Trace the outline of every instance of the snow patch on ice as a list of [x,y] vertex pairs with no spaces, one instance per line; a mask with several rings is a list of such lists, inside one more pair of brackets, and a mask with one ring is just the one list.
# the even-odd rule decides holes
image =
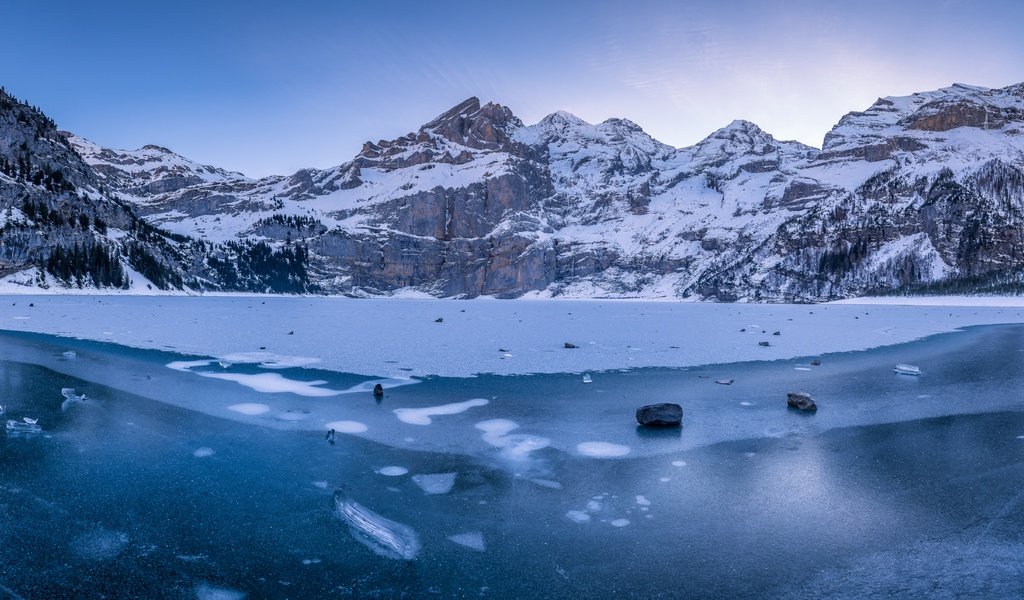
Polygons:
[[318,358],[312,357],[281,355],[267,352],[237,352],[221,355],[216,358],[223,362],[237,364],[259,364],[262,368],[276,369],[309,367],[322,361]]
[[196,590],[196,600],[243,600],[248,595],[243,592],[226,588],[216,587],[206,583],[200,583]]
[[485,543],[481,532],[468,532],[449,536],[448,535],[447,539],[459,545],[481,552],[485,552]]
[[579,443],[576,448],[578,453],[584,456],[599,458],[616,458],[625,456],[629,454],[631,450],[628,446],[608,442],[594,441]]
[[477,423],[475,427],[483,432],[482,439],[491,446],[502,449],[502,456],[514,460],[522,460],[527,458],[531,452],[550,446],[551,440],[544,437],[526,434],[510,434],[514,430],[519,428],[518,424],[510,420],[504,419],[492,419]]
[[629,519],[621,518],[610,521],[610,524],[615,527],[619,527],[619,528],[627,526],[630,524]]
[[399,466],[389,466],[378,469],[377,472],[382,475],[391,477],[402,476],[409,472],[407,468]]
[[569,519],[577,523],[585,523],[591,521],[591,516],[587,512],[575,510],[571,510],[566,513],[566,515]]
[[264,414],[270,411],[270,407],[266,404],[254,403],[242,403],[228,406],[228,409],[245,415],[254,416]]
[[204,458],[212,456],[216,453],[212,448],[206,447],[200,447],[193,452],[193,456],[197,458]]
[[306,381],[288,379],[277,373],[244,374],[239,373],[198,372],[191,371],[196,374],[205,377],[235,382],[261,393],[289,393],[309,397],[323,397],[339,395],[342,391],[319,387],[328,382],[322,380]]
[[432,423],[431,417],[435,416],[450,415],[458,414],[466,411],[471,408],[487,405],[489,401],[485,399],[473,399],[467,401],[436,406],[420,408],[398,408],[393,411],[399,420],[409,424],[418,425],[428,425]]
[[369,428],[365,424],[360,422],[347,420],[329,422],[325,426],[326,429],[333,429],[339,433],[346,433],[353,434],[366,432]]
[[440,473],[436,474],[419,474],[412,476],[412,480],[428,495],[432,495],[447,494],[453,488],[457,474],[455,473]]
[[191,369],[208,366],[215,361],[209,360],[194,360],[192,361],[174,361],[167,364],[166,366],[171,369],[184,372],[189,372]]

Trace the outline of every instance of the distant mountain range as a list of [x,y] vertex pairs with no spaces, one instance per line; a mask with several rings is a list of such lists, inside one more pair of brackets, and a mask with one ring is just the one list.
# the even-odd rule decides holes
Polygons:
[[110,150],[57,128],[44,114],[0,91],[0,275],[8,286],[99,287],[380,295],[684,298],[727,301],[813,301],[896,291],[1021,292],[1024,286],[1024,84],[993,90],[959,84],[936,91],[879,99],[865,111],[848,113],[825,137],[822,149],[775,139],[750,122],[736,120],[690,148],[665,146],[624,118],[591,124],[565,112],[555,112],[534,125],[524,125],[507,107],[470,98],[404,137],[367,143],[353,159],[333,168],[258,179],[189,160],[157,145],[132,151]]

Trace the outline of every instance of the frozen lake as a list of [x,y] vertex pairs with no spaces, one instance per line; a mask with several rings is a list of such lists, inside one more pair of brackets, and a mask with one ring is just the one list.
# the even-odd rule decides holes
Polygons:
[[[374,304],[324,304],[315,314],[272,316],[292,304],[257,298],[207,299],[195,316],[167,299],[98,299],[117,307],[91,310],[97,299],[17,298],[0,316],[20,328],[121,342],[73,339],[23,331],[0,333],[0,399],[9,419],[38,418],[41,434],[0,437],[0,598],[48,598],[72,595],[183,598],[439,597],[444,598],[807,598],[899,595],[905,597],[1019,597],[1024,595],[1024,393],[1024,324],[990,325],[908,341],[964,325],[1021,321],[1016,308],[749,306],[555,303],[565,320],[544,303],[398,302],[371,319]],[[685,409],[681,431],[638,430],[632,412],[644,403],[678,401]],[[785,393],[797,390],[812,392],[820,407],[814,416],[786,410]],[[458,337],[444,329],[451,325],[486,357],[463,348],[444,358],[431,355]],[[343,335],[374,319],[381,348],[362,334]],[[920,378],[893,374],[898,361],[921,366]],[[516,331],[519,317],[558,331]],[[253,325],[227,340],[230,317]],[[497,356],[497,337],[515,340],[504,359]],[[862,351],[883,335],[902,343]],[[146,322],[161,311],[184,322]],[[335,489],[350,512],[336,515]],[[600,328],[596,322],[614,317],[629,321]],[[64,387],[87,398],[68,403]],[[370,392],[378,381],[387,389],[381,399]]]

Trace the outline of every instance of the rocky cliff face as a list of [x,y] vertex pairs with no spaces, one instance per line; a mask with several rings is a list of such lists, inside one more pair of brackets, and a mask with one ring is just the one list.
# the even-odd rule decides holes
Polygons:
[[[161,148],[148,147],[133,153],[114,153],[59,131],[46,115],[0,90],[0,277],[5,285],[19,285],[31,288],[84,288],[232,290],[263,291],[308,291],[307,258],[303,248],[275,248],[243,239],[217,245],[158,229],[139,217],[140,206],[125,201],[115,190],[154,195],[186,191],[201,182],[229,183],[235,188],[248,182],[244,177],[189,162]],[[85,161],[79,150],[89,156],[93,165]]]
[[[958,85],[934,92],[880,99],[865,111],[848,114],[826,135],[822,150],[776,139],[748,121],[732,122],[693,147],[675,148],[656,141],[627,119],[613,119],[594,125],[561,111],[527,127],[505,107],[469,99],[399,139],[366,143],[354,159],[337,167],[257,180],[191,162],[156,146],[130,152],[106,150],[74,136],[64,137],[84,158],[97,183],[115,192],[149,224],[216,245],[263,242],[268,248],[308,250],[308,284],[321,292],[360,295],[416,290],[439,296],[515,296],[690,297],[721,300],[812,301],[901,288],[1011,285],[1024,280],[1024,84],[997,90]],[[184,280],[200,280],[207,259],[195,256],[180,269]]]

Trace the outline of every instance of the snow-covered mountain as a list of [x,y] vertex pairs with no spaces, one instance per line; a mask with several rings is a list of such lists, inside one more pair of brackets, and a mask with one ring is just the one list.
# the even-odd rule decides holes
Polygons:
[[[822,149],[775,139],[750,122],[735,120],[692,147],[676,148],[658,142],[625,118],[591,124],[563,111],[526,126],[507,108],[469,98],[412,133],[391,141],[367,142],[353,159],[334,168],[256,179],[193,162],[155,145],[135,151],[110,151],[68,133],[65,137],[88,165],[97,187],[112,192],[147,223],[177,239],[199,238],[200,249],[167,266],[184,286],[212,289],[262,289],[258,269],[269,267],[242,255],[255,244],[267,252],[299,252],[301,289],[353,295],[386,294],[414,290],[435,295],[658,297],[808,301],[905,288],[994,289],[1024,281],[1024,88],[1023,84],[995,90],[960,85],[910,96],[882,98],[865,111],[849,113],[826,135]],[[226,262],[248,273],[238,280]]]

